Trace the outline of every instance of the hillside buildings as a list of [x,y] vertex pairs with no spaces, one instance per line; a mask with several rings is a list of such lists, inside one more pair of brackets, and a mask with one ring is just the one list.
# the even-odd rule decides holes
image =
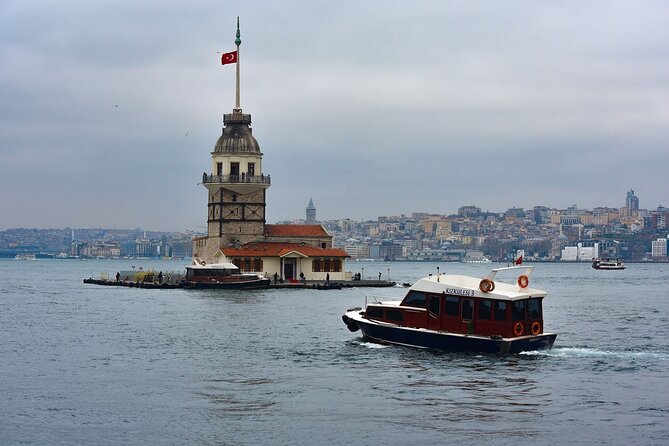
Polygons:
[[[615,257],[627,261],[667,261],[667,242],[669,209],[662,207],[652,210],[640,209],[631,217],[626,207],[617,209],[600,207],[589,210],[572,206],[568,209],[558,209],[541,206],[523,210],[522,218],[518,207],[508,211],[494,212],[484,211],[475,206],[462,206],[455,215],[442,215],[419,212],[408,215],[378,217],[374,220],[358,221],[348,218],[318,222],[310,227],[322,227],[325,234],[322,240],[319,235],[291,234],[292,226],[299,231],[305,226],[300,218],[298,224],[264,225],[269,237],[287,243],[300,242],[299,238],[309,239],[311,244],[325,243],[355,259],[401,260],[474,261],[484,259],[505,260],[509,253],[519,249],[525,249],[527,259],[538,259],[550,261],[588,261],[589,257]],[[0,232],[0,256],[9,257],[24,253],[55,257],[166,257],[191,258],[193,232],[162,233],[135,229],[12,229]]]
[[[490,212],[471,205],[460,207],[457,214],[447,215],[420,213],[390,217],[380,217],[375,221],[358,222],[347,219],[323,223],[335,237],[335,245],[343,247],[353,258],[397,260],[475,261],[483,256],[492,260],[505,260],[518,249],[524,249],[530,259],[550,261],[588,261],[600,257],[622,258],[627,261],[662,261],[662,245],[664,238],[653,241],[661,234],[666,233],[666,223],[669,213],[663,206],[651,211],[640,209],[599,207],[589,210],[573,205],[565,209],[536,206],[531,209],[511,208],[503,212]],[[639,197],[629,202],[635,207]],[[656,246],[655,255],[651,253],[651,245]]]

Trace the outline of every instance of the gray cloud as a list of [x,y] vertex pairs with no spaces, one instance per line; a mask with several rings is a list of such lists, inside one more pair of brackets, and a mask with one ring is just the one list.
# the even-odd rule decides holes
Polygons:
[[268,192],[268,221],[301,218],[311,195],[321,218],[365,218],[418,211],[453,213],[460,205],[473,204],[495,212],[511,206],[622,206],[626,190],[634,188],[644,208],[668,204],[669,78],[669,9],[665,2],[447,2],[317,2],[297,1],[225,3],[208,1],[191,4],[170,1],[60,2],[4,1],[0,25],[0,227],[111,226],[177,230],[204,226],[206,193],[197,183],[202,171],[210,170],[210,152],[221,131],[221,116],[234,106],[234,68],[219,65],[217,51],[233,51],[236,15],[241,16],[242,107],[253,116],[254,132],[265,154],[263,168],[274,180]]

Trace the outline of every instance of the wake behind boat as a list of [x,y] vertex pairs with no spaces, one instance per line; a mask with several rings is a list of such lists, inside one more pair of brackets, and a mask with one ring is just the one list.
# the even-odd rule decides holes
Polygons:
[[[462,275],[437,275],[424,278],[415,283],[401,302],[373,302],[362,308],[350,309],[341,317],[351,332],[361,330],[364,338],[378,342],[449,351],[505,353],[550,349],[558,334],[544,332],[542,302],[547,292],[528,287],[533,267],[514,266],[494,269],[484,279]],[[492,281],[498,272],[525,269],[514,284]]]

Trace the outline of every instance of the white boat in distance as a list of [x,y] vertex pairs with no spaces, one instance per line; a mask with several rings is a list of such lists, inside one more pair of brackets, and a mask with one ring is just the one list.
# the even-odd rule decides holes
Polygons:
[[599,270],[622,270],[627,269],[623,262],[617,259],[597,259],[593,261],[592,268]]

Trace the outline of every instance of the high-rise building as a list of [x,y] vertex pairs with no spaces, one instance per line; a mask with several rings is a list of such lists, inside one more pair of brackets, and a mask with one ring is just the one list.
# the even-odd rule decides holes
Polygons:
[[639,198],[635,195],[634,190],[631,190],[627,192],[626,201],[626,203],[625,207],[630,211],[630,214],[633,214],[639,210]]

